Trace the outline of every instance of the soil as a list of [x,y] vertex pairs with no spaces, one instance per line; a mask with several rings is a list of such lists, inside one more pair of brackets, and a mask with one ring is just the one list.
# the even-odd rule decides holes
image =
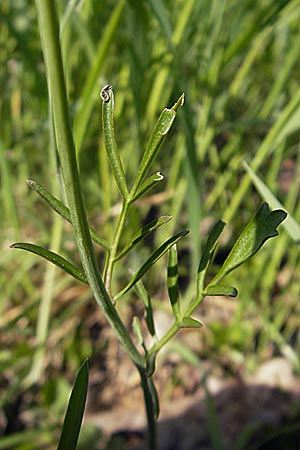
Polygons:
[[[179,388],[174,387],[166,402],[166,393],[162,390],[169,385],[158,380],[161,402],[161,411],[158,423],[158,450],[212,450],[216,448],[226,450],[242,449],[279,450],[292,450],[300,449],[300,378],[294,375],[291,365],[285,358],[274,358],[261,366],[253,376],[244,379],[239,376],[223,379],[210,374],[203,380],[203,369],[187,367],[185,375],[190,383],[184,392]],[[93,402],[97,399],[93,395],[93,389],[90,389],[93,399],[89,398],[89,405],[85,420],[97,425],[107,435],[107,443],[100,449],[145,450],[145,417],[143,407],[143,401],[138,378],[135,374],[135,369],[121,364],[118,370],[118,375],[113,382],[117,398],[113,399],[113,407],[96,412],[93,407]],[[170,368],[164,367],[164,377],[170,376]],[[127,380],[126,388],[121,380]]]

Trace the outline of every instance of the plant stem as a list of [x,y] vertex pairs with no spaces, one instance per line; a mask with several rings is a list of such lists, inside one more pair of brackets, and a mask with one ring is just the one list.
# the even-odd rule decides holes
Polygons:
[[60,158],[66,194],[68,202],[76,241],[81,260],[88,282],[97,302],[102,309],[107,319],[121,344],[136,366],[141,369],[144,367],[144,359],[137,350],[125,326],[112,303],[103,283],[96,260],[89,231],[86,213],[82,197],[73,138],[69,115],[67,98],[59,39],[59,27],[55,7],[52,0],[36,0],[36,7],[38,14],[39,29],[47,71],[48,88],[50,93],[52,105],[56,139]]
[[[174,323],[164,336],[155,343],[148,352],[148,360],[151,355],[158,353],[158,351],[166,345],[176,334],[180,328],[180,321],[175,321]],[[202,294],[201,295],[196,297],[187,308],[186,308],[182,317],[190,317],[190,316],[201,302],[204,298],[205,296],[206,295]]]
[[149,379],[146,374],[144,370],[139,370],[140,375],[141,379],[141,383],[143,390],[145,407],[146,411],[147,421],[147,444],[148,450],[156,450],[156,424],[154,408],[153,400],[152,395],[150,391],[149,384]]
[[112,274],[116,256],[120,240],[122,233],[123,233],[129,209],[129,203],[127,200],[123,200],[122,208],[116,228],[114,235],[113,241],[111,245],[110,251],[108,254],[104,272],[105,285],[107,292],[111,293]]
[[[46,65],[48,86],[51,97],[56,139],[60,158],[66,194],[68,202],[76,241],[82,264],[90,287],[99,305],[121,344],[139,371],[144,394],[149,434],[149,450],[155,450],[155,418],[151,393],[145,371],[145,361],[135,346],[125,326],[115,308],[106,290],[98,268],[91,240],[85,208],[82,197],[73,138],[69,115],[66,91],[59,40],[59,28],[55,8],[52,0],[36,0],[40,33]],[[118,226],[111,255],[110,266],[113,267],[113,260],[126,219],[129,204],[125,202]]]

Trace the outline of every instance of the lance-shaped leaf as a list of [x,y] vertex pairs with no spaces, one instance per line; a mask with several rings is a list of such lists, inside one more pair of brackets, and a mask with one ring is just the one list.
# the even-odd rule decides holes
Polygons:
[[153,131],[150,137],[139,168],[136,180],[132,189],[131,194],[134,197],[138,191],[143,180],[150,168],[153,162],[157,156],[161,145],[165,137],[169,131],[175,119],[178,108],[183,105],[184,101],[184,94],[182,94],[178,100],[171,109],[165,108],[160,115]]
[[173,312],[176,319],[178,320],[181,318],[179,302],[179,298],[180,296],[178,286],[178,266],[177,247],[175,243],[169,250],[168,264],[167,281],[168,292]]
[[178,323],[179,328],[199,328],[203,327],[203,323],[201,321],[194,319],[190,317],[185,317]]
[[[247,161],[243,161],[243,164],[246,169],[251,177],[254,184],[260,193],[263,198],[270,204],[272,208],[276,209],[285,208],[274,195],[265,183],[260,179],[246,162]],[[289,213],[287,219],[284,221],[283,226],[292,239],[300,246],[300,226],[293,216]]]
[[116,295],[114,298],[115,302],[117,300],[130,290],[142,277],[171,247],[183,237],[188,234],[189,231],[185,230],[178,233],[170,238],[166,241],[155,251],[152,254],[141,267],[131,279],[127,285],[118,293]]
[[238,291],[237,290],[235,287],[231,287],[219,285],[208,285],[206,289],[205,290],[204,294],[208,296],[224,296],[235,297],[238,295]]
[[158,419],[160,411],[158,394],[152,378],[148,377],[147,380],[149,388],[149,390],[151,394],[151,396],[153,407],[155,419]]
[[215,285],[227,274],[242,264],[257,252],[264,243],[267,240],[278,235],[277,227],[287,216],[286,212],[280,209],[271,212],[267,203],[263,203],[255,215],[247,225],[233,247],[218,273],[209,285]]
[[198,294],[203,290],[204,281],[207,271],[207,270],[215,252],[216,247],[220,236],[226,224],[223,220],[219,220],[213,227],[208,236],[207,240],[203,249],[202,257],[201,257],[198,269],[197,284]]
[[115,259],[115,261],[117,261],[127,254],[130,250],[131,250],[142,240],[147,236],[154,231],[159,227],[167,222],[172,219],[172,216],[164,215],[166,216],[160,216],[159,218],[155,219],[144,226],[132,237],[128,245],[119,253]]
[[144,286],[142,280],[139,280],[136,284],[135,288],[136,288],[137,293],[143,302],[145,309],[145,319],[147,326],[148,329],[152,337],[156,336],[155,327],[153,316],[153,312],[151,298]]
[[137,338],[140,345],[143,346],[144,346],[144,341],[140,319],[136,316],[134,316],[133,319],[132,325],[134,333]]
[[125,200],[128,198],[128,191],[126,179],[115,137],[114,128],[114,119],[113,115],[114,111],[114,96],[112,86],[108,85],[101,90],[100,95],[103,101],[102,110],[102,118],[104,138],[106,151],[110,164],[114,177],[120,192]]
[[135,201],[144,195],[153,188],[158,185],[158,183],[164,179],[164,177],[160,172],[156,172],[156,173],[149,177],[140,187],[138,191],[134,196],[130,202],[131,203]]
[[[58,199],[55,197],[41,185],[37,182],[32,180],[26,180],[28,186],[32,189],[52,207],[52,209],[60,215],[70,223],[71,223],[71,217],[69,209]],[[89,228],[91,236],[94,241],[95,242],[100,245],[107,250],[109,249],[109,245],[104,239],[100,238],[97,234],[93,229]]]
[[203,250],[202,256],[199,264],[198,271],[199,272],[204,271],[206,267],[207,267],[213,256],[214,250],[218,241],[219,238],[226,224],[224,221],[220,220],[213,226],[209,234]]
[[150,377],[152,376],[155,371],[156,365],[156,359],[157,353],[155,352],[147,355],[146,368],[147,376]]
[[87,359],[80,368],[75,381],[70,398],[67,409],[59,442],[57,450],[76,450],[83,416],[84,412],[87,393],[89,373]]
[[20,243],[15,243],[10,246],[12,248],[22,249],[30,252],[40,256],[48,261],[49,261],[58,267],[71,275],[76,279],[82,282],[87,284],[87,280],[85,274],[73,264],[61,256],[53,252],[35,244],[19,242]]

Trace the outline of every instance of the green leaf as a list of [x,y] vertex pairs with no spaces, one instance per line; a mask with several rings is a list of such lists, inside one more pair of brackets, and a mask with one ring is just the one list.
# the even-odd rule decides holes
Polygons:
[[147,356],[146,370],[148,378],[149,377],[151,377],[155,371],[156,365],[156,358],[157,354],[155,351],[154,353],[150,353],[149,356]]
[[201,321],[194,319],[190,317],[184,317],[179,323],[179,328],[200,328],[204,325],[203,324]]
[[246,261],[258,251],[264,243],[267,240],[278,235],[277,226],[286,218],[287,214],[284,210],[275,210],[271,212],[267,203],[263,203],[255,215],[247,225],[233,247],[220,270],[210,284],[213,285],[217,284],[223,277]]
[[85,274],[79,269],[70,262],[61,256],[40,246],[34,244],[18,242],[9,246],[12,248],[22,249],[30,252],[40,256],[48,261],[49,261],[58,267],[71,275],[76,279],[82,282],[87,284],[87,280]]
[[112,86],[108,85],[101,90],[100,95],[103,101],[102,110],[102,114],[103,130],[105,145],[107,156],[109,160],[113,175],[117,184],[118,188],[124,199],[127,199],[129,194],[125,175],[120,156],[115,137],[114,128],[114,119],[113,115],[114,109],[114,96]]
[[[71,223],[71,217],[69,209],[59,200],[55,197],[41,185],[37,182],[33,180],[26,180],[26,182],[31,189],[32,189],[52,207],[52,209],[60,215],[70,223]],[[109,249],[109,245],[104,239],[100,238],[97,234],[93,229],[89,228],[90,233],[93,240],[107,250]]]
[[138,191],[135,195],[130,202],[131,203],[135,201],[139,198],[146,194],[149,190],[153,189],[156,186],[164,179],[163,175],[159,172],[157,172],[151,176],[143,183],[142,184]]
[[146,273],[172,246],[186,235],[187,235],[189,231],[185,230],[180,232],[173,236],[162,244],[146,261],[131,279],[130,281],[114,298],[115,302],[117,300],[130,290],[142,277]]
[[169,44],[171,44],[172,36],[172,30],[167,11],[163,1],[161,0],[148,0],[148,2],[151,6],[155,15],[159,21],[161,25],[161,27],[168,40]]
[[139,344],[143,346],[144,345],[144,341],[143,336],[142,329],[141,325],[140,320],[137,316],[134,316],[133,319],[132,325],[134,333],[138,340]]
[[89,373],[87,359],[81,367],[78,372],[70,398],[67,409],[59,442],[57,450],[76,450],[78,438],[80,430],[85,407],[86,398],[87,394]]
[[207,271],[210,263],[212,259],[220,236],[226,224],[223,220],[219,220],[213,227],[210,232],[204,247],[198,268],[197,283],[197,297],[202,291],[204,287],[204,283]]
[[156,388],[152,379],[153,378],[147,378],[149,388],[150,394],[151,392],[151,397],[153,405],[155,419],[158,419],[160,411],[159,402],[159,400]]
[[167,282],[169,298],[171,303],[172,309],[176,319],[178,319],[181,317],[180,313],[179,300],[178,277],[178,266],[177,247],[175,243],[169,250],[168,267],[167,278]]
[[101,24],[101,37],[98,41],[96,52],[93,56],[92,64],[89,68],[83,81],[83,85],[80,89],[81,93],[75,113],[74,120],[74,128],[76,148],[80,151],[85,134],[98,93],[98,84],[99,74],[104,67],[108,64],[110,52],[110,46],[118,29],[125,3],[123,0],[119,0],[111,9],[109,19]]
[[169,131],[175,119],[178,108],[183,105],[184,101],[184,94],[182,94],[178,100],[171,109],[165,108],[160,115],[153,131],[148,142],[148,144],[144,153],[136,179],[130,195],[133,199],[135,197],[140,188],[141,183],[149,170],[153,162],[157,156],[161,145],[165,137]]
[[127,254],[130,251],[142,240],[151,233],[157,229],[157,228],[166,223],[172,219],[172,216],[164,215],[166,216],[160,216],[159,218],[155,219],[144,226],[132,237],[128,245],[116,256],[115,261],[117,261]]
[[236,288],[234,287],[230,287],[218,285],[208,285],[206,289],[205,290],[204,294],[210,296],[223,296],[236,297],[238,294],[238,292]]
[[148,329],[152,337],[156,335],[155,328],[154,320],[153,317],[153,312],[151,298],[147,291],[146,290],[141,280],[139,280],[136,284],[135,288],[136,288],[137,293],[143,302],[145,309],[145,319],[147,326]]
[[[244,160],[243,164],[250,176],[253,182],[257,189],[265,200],[270,204],[272,208],[285,208],[278,200],[263,181],[258,177],[248,164]],[[296,220],[295,220],[291,214],[289,214],[283,224],[283,226],[292,239],[300,246],[300,226]]]
[[213,256],[213,254],[219,238],[226,224],[223,220],[219,220],[213,227],[209,234],[205,245],[202,254],[198,269],[198,273],[205,270],[207,267]]

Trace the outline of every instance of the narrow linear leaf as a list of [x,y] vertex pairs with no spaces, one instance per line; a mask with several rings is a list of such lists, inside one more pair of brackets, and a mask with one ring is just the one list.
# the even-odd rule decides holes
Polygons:
[[168,40],[170,46],[171,42],[172,36],[172,30],[166,8],[162,0],[147,0],[150,5],[155,15],[159,21],[161,25],[162,29]]
[[88,364],[87,359],[81,367],[78,372],[72,391],[68,405],[59,442],[57,450],[76,450],[79,435],[84,412],[87,393],[89,373]]
[[210,232],[204,247],[198,268],[197,281],[197,296],[201,293],[204,287],[205,279],[208,268],[211,262],[215,252],[219,238],[226,224],[223,220],[219,220],[213,227]]
[[148,378],[149,377],[151,377],[155,371],[156,365],[156,359],[157,353],[153,352],[155,353],[150,353],[148,357],[147,358],[146,369]]
[[[37,182],[33,180],[26,180],[27,185],[32,189],[52,207],[52,209],[60,215],[70,223],[71,223],[71,217],[69,209],[58,199],[55,197],[41,185]],[[95,231],[91,228],[89,228],[92,239],[98,244],[102,246],[104,249],[109,250],[109,244],[103,239],[99,237]]]
[[157,228],[166,223],[172,219],[172,216],[166,215],[164,216],[160,216],[159,218],[155,219],[144,226],[132,237],[128,245],[119,253],[115,259],[115,261],[117,261],[127,254],[130,251],[142,240],[151,233],[157,229]]
[[208,285],[204,293],[205,295],[212,296],[223,296],[236,297],[238,294],[238,292],[236,288],[234,287],[230,287],[219,285],[212,285],[214,286]]
[[143,196],[144,195],[149,191],[159,184],[164,178],[164,176],[159,172],[157,172],[151,176],[143,183],[142,184],[135,196],[130,201],[130,203],[132,203]]
[[190,317],[185,317],[180,321],[179,326],[179,328],[199,328],[203,327],[203,323],[201,321],[194,319]]
[[167,283],[169,298],[171,303],[172,309],[176,319],[178,319],[181,317],[180,312],[179,300],[178,277],[178,263],[177,248],[175,243],[169,250],[168,264],[167,279]]
[[28,243],[19,242],[11,245],[10,248],[22,249],[30,252],[40,256],[58,267],[71,275],[76,279],[82,282],[87,284],[87,280],[85,274],[79,269],[70,262],[61,256],[55,253],[40,246],[34,244]]
[[[263,181],[258,177],[248,164],[244,160],[243,164],[245,168],[249,174],[253,182],[257,189],[265,200],[270,204],[272,208],[285,208],[278,200]],[[300,246],[300,226],[297,222],[292,216],[293,215],[289,214],[283,224],[283,226],[292,239]]]
[[210,284],[215,285],[227,274],[242,264],[257,252],[265,242],[267,240],[278,235],[277,226],[286,218],[287,213],[281,209],[275,210],[271,212],[267,203],[263,203],[255,215],[247,225],[240,236],[237,240],[219,272]]
[[136,181],[132,189],[131,194],[134,197],[139,189],[141,184],[143,180],[150,168],[153,162],[157,156],[162,143],[165,137],[169,131],[175,119],[178,108],[183,105],[184,101],[184,94],[182,94],[178,100],[171,109],[165,108],[162,112],[158,119],[154,129],[151,135],[144,153],[137,176]]
[[162,244],[146,261],[131,279],[129,283],[125,287],[125,288],[118,293],[113,299],[117,300],[121,297],[133,287],[151,267],[169,250],[172,245],[173,245],[181,239],[186,235],[187,235],[189,231],[185,230],[180,232],[173,236]]
[[132,325],[134,333],[138,340],[139,344],[143,346],[144,345],[144,341],[143,336],[142,329],[141,325],[140,320],[137,316],[134,316],[133,319]]
[[147,291],[146,290],[141,280],[139,280],[136,284],[135,288],[139,297],[140,297],[143,302],[145,309],[145,319],[147,326],[148,330],[153,338],[156,334],[154,321],[152,305],[151,298]]
[[211,260],[216,246],[219,238],[226,224],[223,220],[219,220],[213,227],[209,234],[205,245],[203,251],[201,259],[199,265],[198,269],[198,273],[204,270],[208,265],[208,264]]
[[148,384],[151,395],[153,406],[154,411],[155,419],[158,419],[160,411],[159,402],[159,400],[156,388],[152,379],[153,378],[148,378]]
[[100,96],[103,102],[102,109],[102,119],[104,138],[106,151],[115,180],[117,184],[118,188],[124,199],[127,199],[129,195],[125,175],[116,141],[115,137],[114,128],[114,119],[113,115],[114,107],[114,96],[112,86],[108,85],[101,90]]

